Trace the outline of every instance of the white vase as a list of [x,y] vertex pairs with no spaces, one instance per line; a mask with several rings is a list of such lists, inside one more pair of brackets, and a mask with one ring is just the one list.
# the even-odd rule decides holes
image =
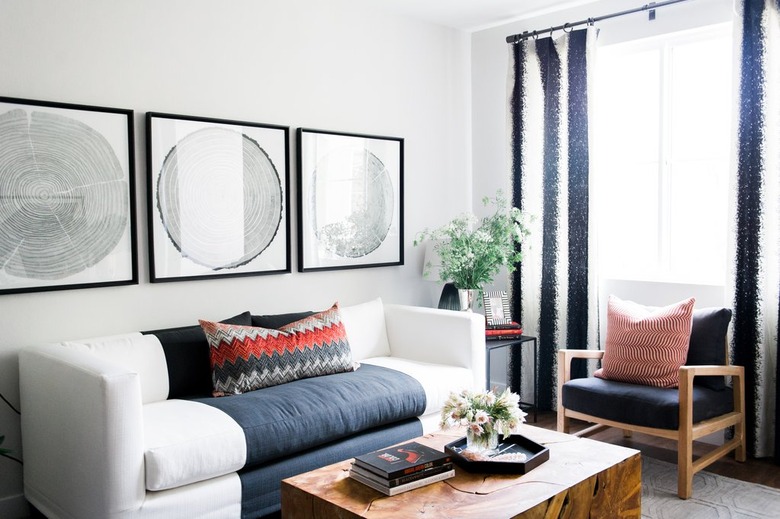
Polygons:
[[458,291],[460,302],[460,311],[466,311],[471,312],[473,311],[473,307],[478,291],[477,289],[458,289]]

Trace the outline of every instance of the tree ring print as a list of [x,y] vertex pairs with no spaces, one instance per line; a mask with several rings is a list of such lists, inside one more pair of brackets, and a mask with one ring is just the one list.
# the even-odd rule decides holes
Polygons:
[[194,132],[179,140],[164,159],[157,185],[157,206],[163,226],[168,236],[181,255],[202,266],[215,270],[234,268],[247,264],[262,253],[274,239],[281,223],[283,207],[281,181],[273,162],[256,141],[239,132],[218,127],[209,127]]
[[0,268],[7,274],[23,278],[43,280],[59,280],[93,267],[113,251],[128,228],[129,203],[127,182],[115,152],[104,136],[91,127],[75,119],[51,113],[14,109],[0,115]]
[[357,258],[365,256],[377,249],[388,235],[393,219],[394,196],[392,182],[388,170],[378,157],[367,149],[340,148],[324,156],[317,164],[313,175],[312,212],[316,236],[321,246],[330,253],[346,258]]

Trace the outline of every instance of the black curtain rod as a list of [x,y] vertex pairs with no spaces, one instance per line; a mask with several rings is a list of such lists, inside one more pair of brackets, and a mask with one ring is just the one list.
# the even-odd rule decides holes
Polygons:
[[688,1],[686,0],[667,0],[665,1],[649,3],[637,8],[586,19],[540,30],[528,31],[506,37],[506,42],[514,44],[531,37],[535,38],[542,34],[551,33],[557,30],[562,30],[566,31],[580,25],[592,25],[597,22],[608,19],[649,10],[653,20],[655,9],[678,3]]

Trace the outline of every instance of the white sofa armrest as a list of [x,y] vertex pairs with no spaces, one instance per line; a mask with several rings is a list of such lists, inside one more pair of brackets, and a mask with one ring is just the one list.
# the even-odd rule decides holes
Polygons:
[[21,420],[24,456],[24,484],[26,497],[45,514],[51,517],[113,517],[140,507],[144,500],[143,420],[140,383],[138,374],[84,351],[78,351],[58,345],[27,347],[20,352],[20,372]]
[[485,329],[484,318],[481,314],[403,305],[385,305],[385,319],[389,344],[392,356],[423,362],[468,368],[472,371],[474,379],[474,389],[485,389],[486,366]]

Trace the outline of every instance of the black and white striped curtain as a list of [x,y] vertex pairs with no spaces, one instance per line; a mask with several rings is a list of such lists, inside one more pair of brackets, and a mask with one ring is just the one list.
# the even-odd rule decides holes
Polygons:
[[734,311],[732,354],[734,364],[745,366],[748,452],[757,457],[770,456],[774,450],[776,460],[780,460],[780,450],[776,433],[777,401],[777,370],[780,300],[780,149],[780,0],[742,0],[736,51],[740,57],[738,133],[737,138],[737,161],[732,180],[733,231],[731,237],[734,262],[732,270]]
[[[589,207],[590,199],[588,102],[592,56],[595,45],[595,29],[591,27],[554,38],[529,39],[510,45],[508,96],[511,138],[513,204],[534,218],[524,251],[524,260],[510,281],[512,316],[519,316],[526,334],[538,337],[538,400],[540,409],[554,409],[556,386],[556,358],[558,348],[596,348],[598,342],[597,291],[595,271],[592,267],[594,252],[593,222]],[[574,375],[585,375],[585,368],[582,364]],[[513,361],[513,386],[522,373],[515,373]]]

